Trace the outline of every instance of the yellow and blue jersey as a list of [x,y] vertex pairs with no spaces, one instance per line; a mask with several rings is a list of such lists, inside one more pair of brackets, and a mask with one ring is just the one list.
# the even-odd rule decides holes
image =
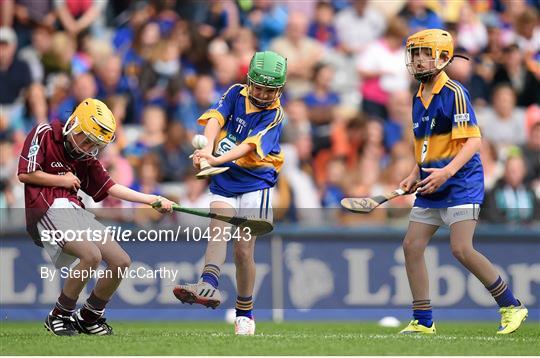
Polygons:
[[[425,179],[430,173],[424,172],[421,168],[442,168],[451,162],[461,149],[468,137],[481,137],[480,130],[466,89],[459,83],[450,79],[443,71],[434,86],[430,97],[426,102],[422,97],[423,86],[421,85],[416,96],[413,100],[413,128],[415,140],[415,157],[420,169],[420,179]],[[452,177],[433,193],[425,195],[418,194],[414,205],[419,207],[432,208],[442,208],[465,204],[481,204],[484,196],[484,181],[482,164],[478,153],[475,153],[471,159]]]
[[283,157],[279,143],[283,125],[284,113],[279,100],[269,107],[260,109],[252,105],[247,96],[247,88],[241,84],[235,84],[228,89],[219,100],[198,119],[198,124],[205,125],[210,118],[216,118],[220,124],[221,130],[215,141],[214,156],[220,156],[242,143],[252,144],[257,148],[234,162],[225,163],[223,166],[231,168],[227,171],[211,178],[210,191],[221,196],[230,197],[254,191],[273,187],[277,181],[277,177],[283,163]]

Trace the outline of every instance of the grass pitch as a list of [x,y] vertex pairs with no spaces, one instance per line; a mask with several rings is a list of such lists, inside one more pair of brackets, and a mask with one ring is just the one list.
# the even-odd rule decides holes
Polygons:
[[495,336],[497,322],[483,323],[437,323],[438,334],[434,336],[405,336],[396,334],[398,329],[378,327],[375,323],[311,322],[288,322],[279,324],[263,322],[257,323],[257,334],[253,337],[234,337],[232,325],[216,322],[111,322],[116,335],[105,337],[82,336],[70,337],[54,337],[43,328],[42,322],[0,322],[0,355],[459,355],[536,355],[540,353],[540,324],[529,321],[516,333],[506,336]]

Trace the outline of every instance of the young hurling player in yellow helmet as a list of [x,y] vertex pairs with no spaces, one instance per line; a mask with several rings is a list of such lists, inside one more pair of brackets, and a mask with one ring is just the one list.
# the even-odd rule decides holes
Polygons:
[[65,138],[64,144],[67,152],[73,159],[80,160],[95,158],[101,149],[102,149],[115,139],[116,123],[114,116],[107,106],[102,102],[96,99],[87,98],[78,105],[75,110],[65,123],[63,130],[63,134]]

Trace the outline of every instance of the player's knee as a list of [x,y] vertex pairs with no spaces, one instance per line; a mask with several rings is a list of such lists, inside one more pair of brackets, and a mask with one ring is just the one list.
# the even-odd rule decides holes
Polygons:
[[252,261],[253,259],[253,254],[251,249],[249,246],[243,245],[245,246],[238,246],[234,248],[234,261],[236,265],[241,265]]
[[128,254],[124,254],[114,259],[109,265],[122,270],[130,267],[132,263],[131,259]]
[[100,251],[96,248],[92,248],[88,250],[87,250],[81,255],[80,260],[83,264],[89,267],[97,268],[102,260],[102,256]]
[[468,246],[462,245],[452,245],[451,250],[453,255],[458,261],[462,262],[466,262],[471,255],[474,250],[473,248]]
[[418,240],[416,240],[406,237],[403,242],[402,247],[403,245],[404,254],[407,256],[412,256],[416,255],[423,254],[425,247],[425,245]]

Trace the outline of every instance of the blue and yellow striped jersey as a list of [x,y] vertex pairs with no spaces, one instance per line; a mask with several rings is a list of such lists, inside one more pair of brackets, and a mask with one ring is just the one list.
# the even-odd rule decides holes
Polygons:
[[[443,71],[434,86],[430,97],[426,103],[421,97],[423,86],[421,85],[416,96],[413,100],[413,128],[415,140],[415,157],[420,170],[421,180],[430,175],[421,168],[442,168],[452,161],[469,137],[481,137],[480,130],[466,89],[459,83],[450,79]],[[458,205],[473,203],[482,203],[484,195],[484,181],[482,163],[477,152],[461,169],[435,192],[427,195],[418,194],[414,205],[419,207],[434,208],[443,208]]]
[[245,193],[272,187],[276,184],[278,174],[283,163],[283,157],[279,143],[283,125],[284,113],[279,100],[266,109],[260,109],[252,105],[247,96],[247,88],[241,84],[235,84],[224,93],[220,100],[204,113],[198,120],[198,124],[205,125],[210,118],[216,118],[221,126],[221,130],[215,142],[214,155],[219,156],[227,152],[236,146],[246,142],[255,145],[256,149],[244,157],[240,158],[234,162],[225,163],[223,166],[231,167],[228,171],[212,177],[210,187],[212,193],[228,197],[236,196]]

